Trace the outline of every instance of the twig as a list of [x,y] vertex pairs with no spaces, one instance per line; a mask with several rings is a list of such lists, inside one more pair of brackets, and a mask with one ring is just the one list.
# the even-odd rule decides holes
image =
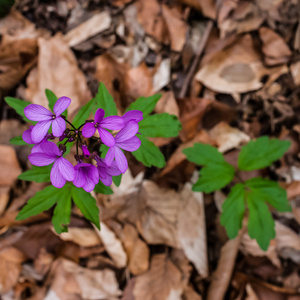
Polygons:
[[196,51],[195,57],[193,61],[186,77],[183,83],[181,90],[179,94],[179,98],[184,98],[186,95],[189,84],[194,74],[199,62],[200,58],[201,55],[207,42],[209,36],[213,27],[213,22],[211,19],[207,24],[205,31],[201,40]]

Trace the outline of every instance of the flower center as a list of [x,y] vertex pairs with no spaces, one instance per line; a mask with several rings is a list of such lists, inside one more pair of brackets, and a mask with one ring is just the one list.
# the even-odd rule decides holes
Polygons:
[[56,117],[56,115],[54,115],[53,114],[52,119],[55,119]]
[[94,126],[96,128],[98,128],[99,124],[97,121]]

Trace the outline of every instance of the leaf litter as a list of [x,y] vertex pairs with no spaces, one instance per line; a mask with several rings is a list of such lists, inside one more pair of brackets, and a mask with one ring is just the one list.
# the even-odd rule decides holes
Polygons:
[[[11,96],[42,105],[46,103],[45,89],[51,89],[58,97],[66,95],[72,99],[71,115],[96,94],[99,81],[103,82],[116,101],[118,111],[122,113],[134,99],[160,93],[162,97],[155,109],[158,113],[168,112],[181,118],[182,130],[178,138],[167,139],[155,138],[154,143],[160,146],[166,158],[166,167],[162,169],[146,169],[130,157],[130,170],[123,177],[120,187],[113,187],[115,193],[109,196],[97,195],[102,231],[90,226],[74,207],[69,232],[58,236],[54,232],[47,212],[21,222],[14,221],[18,211],[30,197],[43,188],[44,184],[27,184],[16,179],[22,170],[27,169],[26,146],[10,146],[8,140],[19,133],[23,123],[9,107],[1,103],[0,126],[1,130],[0,221],[0,293],[3,299],[125,299],[135,300],[268,299],[299,299],[299,277],[300,187],[297,175],[299,167],[299,87],[300,83],[299,46],[299,12],[297,1],[198,1],[120,0],[102,3],[96,0],[81,1],[73,0],[55,2],[19,1],[5,17],[0,20],[0,97]],[[188,162],[182,150],[200,141],[217,147],[229,161],[236,161],[239,148],[251,139],[261,136],[287,137],[293,141],[293,146],[284,159],[263,172],[279,182],[286,190],[293,209],[291,213],[274,213],[276,221],[276,236],[266,253],[262,251],[244,230],[236,239],[228,241],[219,219],[221,203],[229,192],[225,189],[214,197],[190,190],[195,166]]]

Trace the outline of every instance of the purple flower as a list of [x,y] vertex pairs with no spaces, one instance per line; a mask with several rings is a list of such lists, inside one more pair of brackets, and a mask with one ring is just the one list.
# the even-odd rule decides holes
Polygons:
[[87,158],[90,157],[90,153],[87,146],[86,145],[82,145],[81,147],[83,154],[83,156]]
[[123,119],[125,124],[129,122],[131,120],[135,120],[133,121],[140,122],[143,118],[143,112],[138,110],[132,110],[127,112],[122,116],[122,120]]
[[82,187],[85,191],[90,192],[94,189],[95,185],[99,182],[99,173],[96,167],[93,165],[86,163],[84,163],[80,161],[76,166],[75,164],[75,170],[76,174],[73,183],[76,187],[80,188]]
[[105,159],[105,163],[109,166],[111,166],[114,158],[119,169],[121,173],[125,173],[128,167],[128,163],[126,158],[124,154],[121,149],[132,152],[136,150],[140,147],[141,143],[140,139],[134,135],[138,132],[139,127],[137,122],[131,119],[123,128],[123,129],[118,132],[115,137],[115,145],[109,149],[106,155]]
[[50,177],[51,182],[56,188],[61,188],[65,185],[66,181],[73,181],[75,177],[75,171],[73,166],[66,158],[62,157],[63,151],[59,149],[57,145],[51,142],[45,142],[40,145],[42,152],[37,153],[33,153],[28,156],[29,161],[34,165],[39,166],[44,166],[49,165],[54,162],[51,170]]
[[97,128],[99,135],[103,143],[109,147],[114,146],[115,141],[113,135],[109,132],[104,129],[105,128],[111,130],[119,130],[124,127],[124,122],[122,118],[118,116],[112,116],[105,118],[104,119],[105,111],[101,108],[96,111],[95,115],[94,122],[87,123],[83,126],[82,131],[82,135],[87,138],[93,136]]
[[52,124],[52,132],[55,137],[60,137],[63,133],[66,128],[66,123],[64,119],[60,115],[67,109],[71,102],[71,99],[67,97],[61,97],[56,102],[53,109],[54,113],[53,113],[47,109],[40,105],[35,104],[31,104],[24,108],[24,113],[26,117],[30,120],[35,121],[39,121],[32,130],[31,135],[32,140],[35,144],[41,142],[47,133]]
[[[31,137],[31,133],[34,127],[35,126],[30,126],[30,128],[24,131],[22,135],[23,140],[27,143],[30,144],[34,144],[34,143]],[[41,144],[48,141],[46,140],[52,135],[48,134],[38,143],[37,143],[32,147],[31,152],[32,153],[43,152],[41,148]]]
[[114,160],[111,165],[112,166],[107,166],[103,158],[102,160],[99,156],[95,156],[95,160],[97,161],[97,167],[99,174],[100,180],[104,185],[109,186],[112,184],[112,176],[117,176],[121,174],[121,172],[117,166],[116,162]]

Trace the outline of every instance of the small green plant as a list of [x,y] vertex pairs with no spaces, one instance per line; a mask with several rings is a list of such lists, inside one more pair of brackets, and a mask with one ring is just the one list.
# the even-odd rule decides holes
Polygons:
[[207,193],[222,189],[231,182],[236,176],[240,182],[234,185],[222,206],[221,223],[226,229],[229,238],[232,239],[236,237],[242,226],[242,222],[246,212],[248,216],[248,232],[250,237],[256,240],[262,250],[267,251],[271,239],[275,238],[275,223],[269,210],[268,204],[281,212],[291,211],[286,192],[277,182],[261,177],[252,178],[246,181],[242,181],[238,176],[238,171],[251,171],[261,169],[271,165],[275,161],[281,158],[290,146],[290,142],[264,136],[250,142],[241,148],[238,159],[238,170],[236,171],[234,167],[225,161],[224,157],[217,149],[210,145],[197,143],[191,148],[187,148],[183,150],[188,160],[202,167],[199,173],[199,179],[193,186],[193,191],[201,191]]

